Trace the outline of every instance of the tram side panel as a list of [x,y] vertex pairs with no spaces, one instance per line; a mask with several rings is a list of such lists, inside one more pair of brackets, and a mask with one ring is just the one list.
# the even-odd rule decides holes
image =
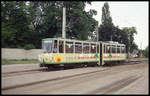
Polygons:
[[49,53],[43,54],[43,59],[42,59],[44,66],[46,63],[46,66],[50,66],[56,64],[62,65],[67,64],[80,63],[84,63],[88,62],[86,63],[98,62],[99,60],[99,52],[96,52],[96,50],[98,50],[96,45],[95,47],[95,52],[91,53],[91,48],[92,50],[93,46],[91,46],[91,44],[95,44],[95,45],[98,43],[90,43],[86,42],[86,44],[89,44],[90,50],[88,48],[88,52],[89,50],[90,52],[84,53],[81,51],[77,50],[77,51],[80,51],[78,52],[76,52],[76,50],[77,48],[78,50],[79,46],[76,48],[75,47],[76,44],[74,43],[80,43],[81,45],[81,50],[84,50],[82,49],[83,45],[82,47],[83,44],[81,42],[75,41],[77,42],[65,41],[65,42],[62,40],[58,40],[57,44],[58,44],[57,48],[57,52],[55,53]]
[[107,62],[111,62],[124,61],[126,60],[126,57],[125,46],[122,46],[118,44],[114,45],[112,45],[108,43],[103,43],[102,45],[102,49],[101,52],[102,50],[101,57],[102,55],[101,59],[102,58],[101,64],[103,65]]

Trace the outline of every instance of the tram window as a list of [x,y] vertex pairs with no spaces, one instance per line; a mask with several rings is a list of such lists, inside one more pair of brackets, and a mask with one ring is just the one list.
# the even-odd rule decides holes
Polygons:
[[84,43],[83,46],[83,53],[89,53],[89,43]]
[[91,53],[96,53],[96,44],[91,44]]
[[52,51],[52,41],[42,41],[42,48],[44,53],[51,53]]
[[124,53],[126,53],[126,48],[124,46]]
[[54,40],[54,42],[53,53],[57,53],[57,40]]
[[125,53],[126,51],[125,47],[123,45],[122,49],[122,53]]
[[120,53],[120,46],[117,46],[117,53]]
[[73,46],[73,42],[67,42],[66,40],[66,53],[73,53],[73,48],[74,50]]
[[123,53],[123,50],[121,49],[123,49],[121,45],[120,48],[120,53]]
[[75,45],[75,53],[82,53],[82,43],[80,43],[76,42]]
[[112,46],[108,45],[106,47],[106,53],[110,53],[111,51],[111,47]]
[[112,45],[112,53],[116,53],[116,49],[115,45]]
[[97,53],[99,53],[99,44],[97,44]]
[[59,41],[59,53],[64,53],[64,41]]

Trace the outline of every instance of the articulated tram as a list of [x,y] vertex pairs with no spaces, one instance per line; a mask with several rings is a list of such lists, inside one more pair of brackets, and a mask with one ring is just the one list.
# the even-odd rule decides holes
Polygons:
[[123,44],[122,44],[115,42],[110,41],[106,42],[100,42],[84,41],[67,39],[59,38],[47,38],[42,40],[42,45],[43,53],[39,55],[40,66],[42,67],[46,67],[51,68],[51,67],[68,66],[82,66],[89,65],[93,66],[98,65],[98,66],[106,64],[108,62],[112,62],[125,61],[127,58],[126,50],[126,46]]

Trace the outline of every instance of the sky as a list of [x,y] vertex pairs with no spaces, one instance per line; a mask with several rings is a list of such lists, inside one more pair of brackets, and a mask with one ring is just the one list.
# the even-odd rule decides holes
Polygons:
[[[141,2],[143,1],[134,2],[136,1],[125,2],[121,1],[120,2],[114,1],[107,1],[109,5],[110,14],[112,18],[113,22],[115,26],[119,26],[120,30],[121,29],[124,27],[136,27],[137,33],[134,37],[134,41],[138,46],[138,48],[143,49],[144,49],[148,46],[149,42],[149,25],[148,27],[149,21],[149,14],[148,16],[149,8],[148,10],[149,6],[148,1],[147,2],[145,1]],[[90,11],[88,10],[93,9],[97,11],[97,15],[92,17],[94,18],[99,22],[99,26],[101,24],[102,10],[102,8],[105,2],[103,1],[94,1],[90,4],[86,4],[85,11]]]

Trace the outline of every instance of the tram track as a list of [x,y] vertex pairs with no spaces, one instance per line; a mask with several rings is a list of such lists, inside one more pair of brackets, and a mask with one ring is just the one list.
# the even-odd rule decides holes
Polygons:
[[[40,73],[41,72],[55,71],[60,69],[48,69],[46,67],[43,67],[43,68],[38,68],[39,69],[23,70],[23,71],[12,71],[12,72],[5,72],[5,73],[2,73],[2,77],[11,77],[12,76],[24,75],[24,74],[35,74],[35,73]],[[145,62],[149,60],[142,60],[142,61],[127,61],[122,63],[112,64],[111,65],[108,65],[108,66],[116,66],[116,65],[131,65],[131,64],[138,64],[142,62]],[[79,67],[82,68],[82,67]],[[106,65],[107,66],[107,65]]]
[[[114,66],[127,65],[139,64],[143,62],[148,62],[148,60],[138,60],[134,61],[127,61],[119,63],[113,63],[113,62],[110,64],[106,65],[107,66]],[[105,66],[105,65],[104,65],[104,66]]]
[[87,93],[89,94],[112,94],[112,93],[117,91],[127,86],[133,82],[137,80],[143,76],[129,76],[127,77],[126,77],[120,80],[118,80],[110,84],[96,89],[90,92]]
[[[26,70],[18,71],[6,72],[2,73],[2,77],[14,76],[17,75],[30,74],[38,73],[39,72],[52,71],[61,70],[59,69],[48,69],[45,67],[41,68],[34,69]],[[141,61],[128,61],[120,63],[114,64],[112,62],[112,66],[115,65],[125,65],[138,64],[142,62],[145,62],[149,60],[143,60]],[[80,68],[82,68],[81,66]],[[109,66],[109,65],[108,64],[108,66]]]
[[84,73],[72,75],[63,77],[61,77],[50,79],[40,81],[28,83],[27,84],[15,85],[16,86],[3,87],[2,90],[8,90],[9,89],[22,87],[29,86],[41,83],[43,83],[51,81],[61,80],[70,78],[75,77],[81,76],[89,74],[91,74],[103,71],[108,70],[106,69],[102,70],[95,71]]
[[128,65],[139,64],[144,62],[148,62],[148,60],[141,60],[137,61],[131,61],[125,62],[122,64],[120,65]]
[[47,69],[45,68],[42,68],[38,69],[34,69],[30,70],[18,71],[8,72],[2,73],[2,77],[8,77],[20,75],[28,74],[32,74],[41,72],[45,72],[43,71]]
[[[66,91],[71,88],[75,88],[74,87],[79,85],[81,86],[85,86],[84,84],[86,81],[88,85],[88,82],[91,82],[96,80],[104,82],[100,84],[100,88],[97,87],[95,90],[83,91],[87,94],[102,94],[100,93],[104,94],[116,92],[118,90],[122,89],[127,86],[129,85],[140,78],[141,78],[141,74],[137,74],[139,73],[138,70],[140,70],[146,67],[147,66],[143,67],[143,64],[139,65],[141,64],[135,65],[137,64],[133,65],[131,66],[133,67],[127,66],[109,67],[109,69],[103,70],[94,71],[85,73],[68,76],[57,78],[49,79],[37,82],[34,82],[23,85],[18,86],[10,88],[3,89],[2,87],[2,92],[16,92],[18,93],[17,89],[18,90],[24,93],[29,93],[33,94],[37,93],[38,94],[52,93],[63,92],[60,90],[66,90]],[[127,74],[121,78],[120,79],[121,74]],[[105,82],[105,80],[107,81],[111,80],[113,82],[107,83],[109,82]],[[132,68],[132,71],[131,72],[128,70],[131,70]],[[110,79],[111,77],[112,79],[112,80]],[[115,77],[118,76],[117,78]],[[108,80],[105,79],[107,78]]]
[[[106,68],[105,70],[101,70],[95,71],[84,73],[72,75],[69,76],[61,77],[50,79],[40,81],[28,83],[26,84],[17,85],[13,86],[3,87],[2,90],[6,90],[16,88],[22,87],[29,86],[37,84],[42,83],[53,81],[67,79],[71,78],[76,77],[87,75],[93,74],[106,71]],[[41,70],[37,69],[35,70],[22,71],[22,73],[15,72],[10,74],[11,73],[6,74],[8,73],[5,73],[6,76],[1,76],[3,77],[12,76],[18,75],[29,74],[34,74],[38,72],[44,72],[43,69],[39,69]],[[142,61],[138,62],[140,61],[133,61],[132,63],[138,64],[145,61],[146,60]],[[129,62],[125,65],[131,65],[133,64],[128,64]],[[109,69],[108,67],[107,70]],[[122,65],[124,65],[123,63]],[[2,74],[4,75],[4,73]]]

